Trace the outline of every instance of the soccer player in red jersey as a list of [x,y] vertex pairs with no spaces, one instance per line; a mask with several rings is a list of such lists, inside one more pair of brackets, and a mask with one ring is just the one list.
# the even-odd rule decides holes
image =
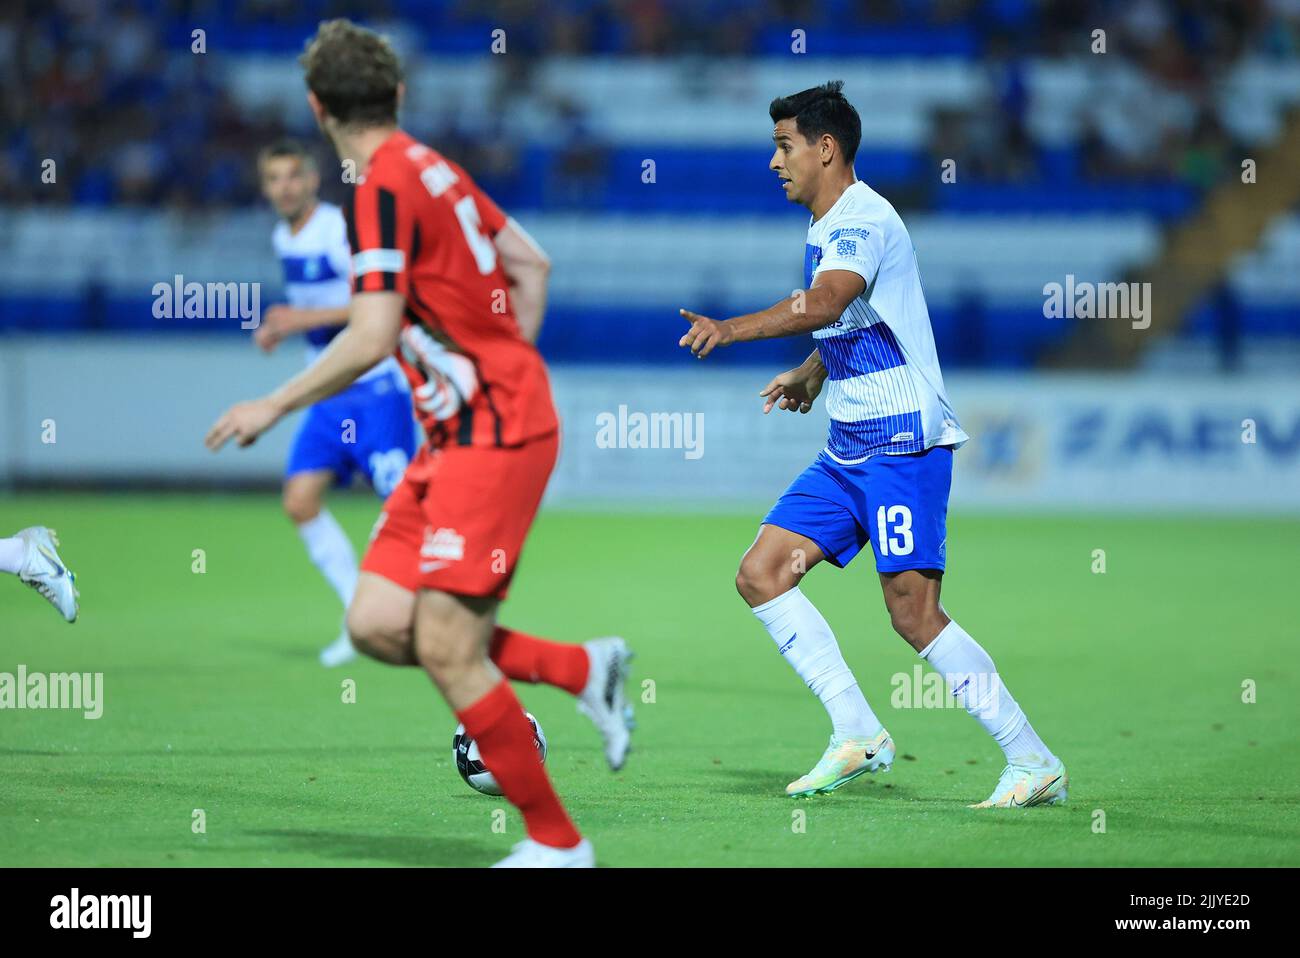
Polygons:
[[580,867],[595,864],[591,844],[578,834],[548,779],[533,743],[533,732],[506,678],[553,684],[571,692],[602,733],[611,767],[622,767],[630,731],[622,685],[631,653],[620,638],[573,645],[550,642],[497,626],[495,620],[557,456],[560,432],[545,366],[533,343],[544,313],[549,262],[534,242],[458,166],[397,128],[396,111],[404,90],[399,61],[385,39],[344,19],[323,23],[302,57],[313,114],[357,182],[348,218],[354,288],[348,325],[313,365],[268,396],[235,405],[214,424],[205,441],[215,451],[231,438],[246,446],[286,414],[337,392],[392,352],[412,385],[413,402],[427,438],[378,519],[346,623],[357,648],[385,663],[423,666],[466,728],[506,796],[523,814],[528,835],[500,865],[522,867]]

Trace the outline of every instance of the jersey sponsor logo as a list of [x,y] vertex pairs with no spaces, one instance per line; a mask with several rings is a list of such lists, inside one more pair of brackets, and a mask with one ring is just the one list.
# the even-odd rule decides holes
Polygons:
[[320,283],[340,278],[325,253],[311,255],[287,255],[280,257],[286,283]]
[[851,227],[834,230],[829,237],[829,241],[833,242],[838,240],[843,237],[852,237],[862,239],[867,239],[870,235],[870,230]]
[[890,441],[892,443],[912,441],[915,437],[914,433],[911,431],[903,431],[895,433],[891,438]]
[[438,197],[458,181],[457,175],[445,162],[439,161],[425,168],[420,175],[420,180],[433,197]]
[[370,249],[355,254],[352,258],[352,262],[354,274],[359,277],[373,272],[388,273],[400,273],[405,267],[405,251],[398,249]]
[[451,528],[442,527],[435,530],[426,527],[424,541],[420,554],[422,558],[428,559],[441,560],[445,562],[462,560],[464,556],[464,537]]
[[855,240],[849,239],[840,239],[836,245],[836,252],[838,256],[845,257],[856,257],[857,253],[857,245]]

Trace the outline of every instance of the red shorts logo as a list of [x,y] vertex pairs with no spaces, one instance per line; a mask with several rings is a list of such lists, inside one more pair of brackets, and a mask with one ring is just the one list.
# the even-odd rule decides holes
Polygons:
[[423,574],[446,566],[450,562],[463,560],[465,538],[451,528],[440,528],[435,531],[430,527],[426,527],[424,542],[420,552],[422,561],[420,568]]

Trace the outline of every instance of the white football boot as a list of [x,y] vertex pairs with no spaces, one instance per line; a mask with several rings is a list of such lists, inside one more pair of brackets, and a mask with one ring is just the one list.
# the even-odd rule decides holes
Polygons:
[[634,655],[622,638],[611,637],[592,640],[583,644],[589,655],[590,666],[588,681],[578,698],[578,709],[592,721],[604,740],[605,755],[611,769],[617,771],[623,767],[630,747],[631,730],[635,727],[632,708],[625,697],[624,684],[629,672],[629,664]]
[[64,564],[57,552],[58,540],[54,531],[45,527],[37,526],[21,530],[15,537],[24,540],[27,549],[22,568],[18,572],[19,580],[32,587],[50,602],[63,616],[68,623],[74,622],[78,614],[78,592],[75,587],[75,576]]
[[493,865],[492,868],[594,868],[595,864],[593,847],[587,839],[582,839],[579,844],[571,848],[559,848],[543,845],[531,839],[527,839],[514,845],[510,855]]
[[319,662],[323,667],[331,668],[347,664],[358,658],[358,654],[352,643],[346,627],[344,627],[337,639],[319,652]]
[[791,797],[801,798],[830,793],[863,774],[879,771],[888,772],[892,766],[896,753],[896,747],[887,731],[883,728],[872,738],[850,738],[840,739],[832,736],[828,747],[819,761],[808,773],[787,785],[786,794]]
[[1025,808],[1041,805],[1063,804],[1067,801],[1069,779],[1064,765],[1057,757],[1049,763],[1025,765],[1009,764],[1005,767],[993,792],[985,801],[967,806],[971,808]]

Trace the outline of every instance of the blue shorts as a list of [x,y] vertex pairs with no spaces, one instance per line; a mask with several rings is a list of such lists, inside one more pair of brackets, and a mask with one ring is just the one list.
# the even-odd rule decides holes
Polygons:
[[418,428],[413,415],[410,395],[403,387],[396,373],[386,371],[310,407],[295,436],[285,473],[286,478],[305,471],[333,471],[337,486],[349,486],[355,473],[360,472],[379,495],[385,498],[396,488],[416,450]]
[[904,455],[874,455],[858,465],[843,466],[823,452],[816,461],[794,480],[763,521],[814,540],[831,563],[844,568],[869,540],[874,550],[877,570],[884,573],[918,569],[945,569],[946,517],[953,463],[953,449],[938,445],[920,453]]

